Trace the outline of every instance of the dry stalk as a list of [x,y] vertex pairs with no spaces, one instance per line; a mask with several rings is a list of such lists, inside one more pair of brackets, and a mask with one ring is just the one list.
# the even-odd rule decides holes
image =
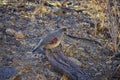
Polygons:
[[[112,40],[112,44],[114,53],[117,53],[119,44],[118,44],[117,40],[118,42],[118,37],[117,39],[118,36],[118,32],[119,24],[118,20],[119,21],[118,19],[119,17],[118,18],[119,14],[118,16],[119,10],[118,11],[117,1],[115,0],[113,0],[113,2],[110,1],[112,0],[105,0],[107,1],[106,5],[107,3],[107,14],[106,12],[109,22],[108,20],[109,32],[110,33]],[[114,6],[111,5],[111,3],[113,3]]]

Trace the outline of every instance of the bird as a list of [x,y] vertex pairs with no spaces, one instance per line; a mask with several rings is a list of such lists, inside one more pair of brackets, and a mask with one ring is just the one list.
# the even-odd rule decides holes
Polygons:
[[54,30],[42,36],[41,39],[37,45],[37,47],[36,45],[32,52],[34,52],[38,50],[41,50],[41,52],[45,53],[44,52],[43,50],[46,49],[52,49],[58,46],[59,46],[59,45],[63,39],[64,32],[65,33],[67,30],[67,28],[63,27],[65,28],[60,28],[56,30]]

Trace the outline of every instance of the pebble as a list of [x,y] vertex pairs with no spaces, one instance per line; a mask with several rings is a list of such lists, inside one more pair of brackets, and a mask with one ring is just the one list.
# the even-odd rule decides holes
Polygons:
[[111,64],[113,62],[110,60],[105,62],[107,63],[105,64]]
[[1,22],[0,24],[0,28],[3,28],[4,26]]
[[21,39],[25,38],[25,35],[20,31],[16,32],[15,35],[16,39]]
[[16,31],[14,29],[8,28],[7,27],[6,32],[7,34],[13,36],[15,35]]
[[46,69],[46,71],[48,75],[53,77],[54,75],[55,77],[55,73],[51,71],[48,69]]
[[11,21],[15,21],[15,17],[13,16],[11,16],[10,19]]
[[102,74],[103,73],[99,72],[95,74],[96,77],[100,77]]
[[89,63],[89,65],[94,65],[94,63]]

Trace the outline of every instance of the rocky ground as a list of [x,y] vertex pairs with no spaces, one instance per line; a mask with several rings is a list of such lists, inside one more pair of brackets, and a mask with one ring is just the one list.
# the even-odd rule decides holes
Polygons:
[[[31,13],[35,10],[35,6],[30,6],[16,7],[12,5],[0,5],[0,61],[1,61],[0,65],[3,70],[5,66],[6,68],[11,67],[11,68],[7,70],[11,75],[6,76],[8,77],[2,78],[0,76],[0,80],[5,80],[5,78],[8,78],[12,80],[60,80],[62,76],[58,73],[51,69],[51,66],[47,60],[48,59],[42,59],[39,54],[34,55],[36,54],[31,53],[32,49],[33,49],[40,39],[41,36],[52,30],[56,29],[60,27],[69,27],[67,34],[82,38],[85,38],[90,39],[88,40],[83,40],[79,39],[77,40],[64,35],[64,41],[62,42],[62,46],[61,48],[64,54],[69,57],[69,59],[78,65],[89,74],[91,74],[89,75],[95,79],[93,80],[120,80],[120,74],[116,73],[117,72],[116,68],[117,68],[119,64],[119,60],[110,60],[109,57],[115,54],[108,48],[110,47],[105,47],[110,40],[110,39],[107,35],[107,37],[103,34],[99,34],[95,35],[94,31],[95,29],[94,24],[86,22],[84,21],[88,20],[92,21],[87,14],[85,14],[78,12],[73,11],[64,13],[65,14],[52,15],[52,13],[47,13],[46,15],[42,14],[41,15],[37,15],[33,17]],[[99,43],[92,42],[96,41]],[[7,73],[3,73],[6,74],[3,76],[7,75]],[[1,73],[1,68],[0,70],[0,75]],[[90,40],[94,40],[92,41],[88,41]]]

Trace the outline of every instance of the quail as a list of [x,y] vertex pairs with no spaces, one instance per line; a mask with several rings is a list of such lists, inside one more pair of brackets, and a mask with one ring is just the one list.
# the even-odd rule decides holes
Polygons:
[[63,38],[64,32],[66,32],[67,28],[59,28],[59,29],[52,31],[47,34],[43,36],[42,37],[38,44],[33,50],[32,52],[34,52],[38,50],[49,49],[55,48],[55,47],[59,46],[59,45],[61,42]]

